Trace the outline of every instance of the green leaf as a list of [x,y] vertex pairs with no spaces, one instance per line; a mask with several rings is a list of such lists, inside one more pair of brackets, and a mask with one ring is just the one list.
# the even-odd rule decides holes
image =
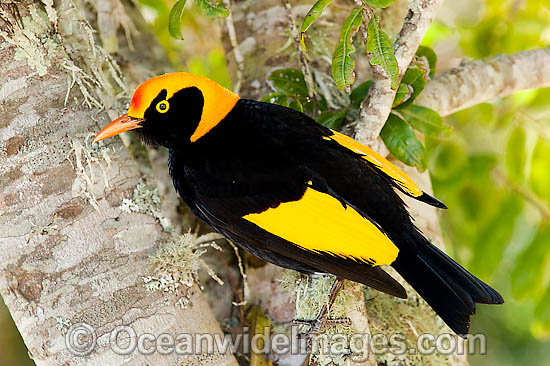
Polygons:
[[400,109],[399,112],[406,121],[410,123],[413,128],[421,132],[425,135],[437,137],[448,136],[451,134],[452,130],[447,124],[446,126],[440,115],[434,110],[424,107],[416,105],[411,105],[404,109]]
[[417,67],[410,67],[405,73],[401,81],[402,84],[406,84],[412,87],[413,91],[408,99],[396,107],[399,109],[404,108],[410,105],[423,90],[427,82],[427,70],[422,69]]
[[169,8],[168,7],[164,2],[160,2],[157,0],[140,0],[137,2],[141,5],[144,5],[153,9],[157,12],[164,12],[168,13]]
[[317,118],[317,122],[322,125],[328,128],[335,130],[339,130],[341,126],[343,121],[347,114],[347,109],[342,109],[337,112],[326,112],[322,114]]
[[532,155],[529,180],[529,186],[535,194],[546,202],[550,202],[550,170],[548,167],[548,161],[550,161],[550,143],[544,137],[539,137]]
[[425,169],[425,151],[421,142],[417,139],[411,126],[399,117],[392,113],[388,119],[380,134],[382,139],[389,150],[396,158],[408,165],[417,167],[421,170]]
[[437,145],[437,146],[432,153],[429,160],[429,169],[432,176],[437,179],[444,182],[455,182],[457,179],[467,167],[468,161],[465,150],[458,144],[451,141],[445,141]]
[[394,108],[398,106],[408,100],[411,96],[414,90],[411,86],[401,83],[398,88],[396,92],[396,95],[392,104],[392,108]]
[[417,48],[416,56],[420,57],[425,56],[428,61],[430,69],[429,76],[432,77],[434,76],[436,71],[437,55],[433,49],[427,46],[419,46],[418,50]]
[[272,83],[273,87],[280,92],[285,94],[289,96],[294,96],[298,97],[307,98],[308,96],[308,92],[306,83],[303,74],[300,70],[290,68],[288,69],[279,69],[272,72],[268,78]]
[[170,35],[174,38],[183,40],[183,35],[181,31],[181,17],[187,0],[178,0],[172,8],[169,15],[169,20],[168,27]]
[[360,108],[361,103],[363,102],[366,97],[367,94],[369,89],[372,84],[372,80],[365,81],[367,82],[362,83],[353,89],[350,95],[350,101],[352,106],[356,108]]
[[[474,249],[469,269],[478,276],[482,278],[490,279],[498,268],[506,250],[511,243],[510,239],[513,237],[515,227],[524,205],[523,199],[516,195],[505,195],[501,198],[497,198],[488,202],[495,207],[495,212],[483,225],[476,221],[474,225],[478,225],[475,238],[470,244]],[[487,196],[489,188],[484,188],[484,195],[479,197],[478,201],[475,206],[479,210],[482,205],[480,201],[488,200]]]
[[319,18],[323,11],[333,0],[318,0],[312,7],[308,12],[305,17],[301,27],[301,33],[306,32],[313,23]]
[[[468,163],[468,168],[469,178],[472,183],[479,186],[484,186],[488,182],[493,180],[492,173],[498,161],[498,158],[496,154],[491,152],[483,152],[470,155]],[[431,174],[431,168],[430,171]]]
[[397,61],[393,49],[392,43],[389,37],[378,25],[378,16],[373,16],[370,21],[368,27],[368,32],[366,46],[366,52],[371,53],[371,57],[370,61],[371,65],[380,65],[391,80],[391,85],[392,89],[397,88],[399,83],[399,75]]
[[378,8],[385,8],[395,2],[395,0],[363,0],[363,2],[371,6]]
[[515,298],[519,300],[525,299],[529,296],[536,297],[542,294],[544,287],[545,270],[550,258],[548,251],[548,243],[550,243],[550,227],[543,225],[538,231],[533,240],[528,246],[515,260],[515,266],[511,274],[512,286],[512,290]]
[[352,43],[352,36],[358,29],[362,21],[362,8],[353,9],[341,29],[339,41],[335,49],[332,60],[332,65],[331,70],[334,81],[339,90],[348,89],[350,85],[354,82],[354,71],[355,63],[351,56],[351,54],[355,52],[355,48]]
[[524,129],[520,126],[517,126],[512,132],[508,140],[505,157],[507,171],[509,178],[516,182],[520,182],[523,180],[527,158],[526,155],[526,134]]
[[264,102],[281,105],[287,107],[289,106],[288,96],[282,93],[278,92],[274,92],[267,95],[260,100]]
[[226,17],[229,15],[229,11],[226,7],[224,3],[220,1],[215,5],[210,2],[210,0],[194,0],[197,6],[202,12],[206,16],[211,18],[222,17]]
[[323,11],[333,0],[318,0],[312,7],[308,12],[305,17],[301,27],[301,37],[300,42],[302,50],[306,50],[305,41],[305,33],[309,28],[321,15]]
[[542,339],[546,337],[547,338],[550,333],[550,306],[547,305],[550,304],[550,286],[548,286],[545,293],[539,300],[535,310],[536,321],[533,327],[533,331],[536,335]]
[[297,111],[302,112],[303,112],[303,106],[299,99],[295,99],[297,100],[293,100],[289,105],[289,107]]

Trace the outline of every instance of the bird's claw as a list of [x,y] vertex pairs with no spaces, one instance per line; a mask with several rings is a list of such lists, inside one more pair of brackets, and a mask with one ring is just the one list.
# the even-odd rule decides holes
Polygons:
[[350,326],[352,321],[348,318],[328,318],[328,306],[324,305],[321,310],[319,314],[316,318],[312,320],[298,319],[293,319],[293,325],[308,325],[309,329],[305,333],[300,333],[296,336],[300,339],[309,339],[319,335],[324,332],[328,329],[335,326],[339,325]]

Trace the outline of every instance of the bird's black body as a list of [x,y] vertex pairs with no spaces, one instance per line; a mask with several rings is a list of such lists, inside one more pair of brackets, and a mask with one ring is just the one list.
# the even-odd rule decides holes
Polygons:
[[299,200],[310,182],[315,189],[330,194],[355,208],[380,226],[401,251],[392,266],[404,276],[458,334],[467,333],[470,315],[475,311],[474,302],[491,303],[502,301],[498,293],[470,274],[424,238],[411,221],[404,203],[395,191],[396,186],[388,177],[378,173],[357,154],[322,136],[329,136],[334,133],[303,114],[281,106],[247,100],[239,100],[233,110],[204,137],[195,142],[170,147],[170,173],[177,191],[196,215],[240,246],[262,259],[284,267],[306,272],[326,272],[362,283],[400,297],[407,297],[404,289],[381,269],[352,259],[318,253],[314,254],[260,228],[242,218],[246,214],[260,212],[284,202]]
[[194,213],[216,230],[249,252],[272,263],[304,272],[324,272],[365,284],[386,293],[403,298],[407,296],[405,289],[382,269],[381,264],[392,265],[457,334],[467,334],[470,317],[475,311],[475,303],[498,304],[504,302],[497,292],[467,271],[427,240],[413,224],[398,191],[436,207],[447,208],[441,202],[421,190],[409,177],[388,161],[368,148],[345,136],[320,125],[304,114],[282,106],[242,99],[209,79],[186,73],[174,73],[153,78],[140,85],[133,95],[128,113],[116,119],[98,133],[96,141],[133,129],[148,143],[166,146],[170,150],[169,168],[175,188]]

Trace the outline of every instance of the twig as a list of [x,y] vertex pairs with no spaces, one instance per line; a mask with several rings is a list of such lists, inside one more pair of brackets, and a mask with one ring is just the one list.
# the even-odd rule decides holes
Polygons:
[[308,60],[306,55],[304,51],[301,47],[300,40],[300,34],[297,28],[293,17],[292,12],[291,6],[289,0],[281,0],[284,6],[288,20],[292,36],[298,50],[301,68],[304,75],[309,97],[315,101],[314,96],[315,90],[312,73],[310,69]]
[[[244,303],[242,292],[240,290],[238,285],[232,275],[230,269],[229,265],[223,254],[221,252],[217,252],[218,257],[221,261],[223,263],[228,281],[230,285],[233,296],[234,302],[233,300],[232,305]],[[244,307],[239,305],[238,311],[239,311],[240,321],[241,325],[244,321]]]
[[436,110],[440,115],[445,116],[480,103],[500,98],[521,90],[550,87],[550,47],[526,51],[508,55],[501,55],[491,58],[466,62],[455,68],[451,69],[429,81],[424,90],[414,103]]
[[293,39],[296,44],[299,54],[302,71],[304,75],[309,97],[313,98],[315,94],[315,90],[312,73],[309,64],[306,53],[304,51],[301,46],[300,39],[300,34],[295,24],[291,9],[291,6],[288,0],[282,0],[285,6],[286,12],[288,17]]
[[233,303],[234,306],[243,306],[247,305],[248,301],[248,293],[249,289],[248,285],[247,276],[245,272],[242,257],[240,256],[238,247],[232,242],[232,241],[228,240],[227,241],[232,247],[233,248],[238,261],[238,267],[241,275],[243,279],[243,299],[241,302],[237,303]]
[[237,67],[236,78],[235,84],[233,87],[233,91],[237,94],[239,94],[243,78],[244,68],[245,64],[243,55],[240,51],[231,10],[231,4],[230,0],[222,0],[226,6],[230,11],[229,15],[225,19],[226,26],[230,42]]
[[[377,149],[374,145],[381,130],[390,113],[396,90],[391,89],[391,81],[380,65],[374,65],[372,69],[373,73],[373,83],[363,103],[355,130],[355,138],[359,141]],[[409,11],[402,28],[394,44],[394,49],[399,71],[399,80],[403,76],[436,13],[443,1],[439,0],[414,0],[409,3]]]
[[[522,90],[550,87],[550,47],[520,52],[508,55],[501,55],[487,59],[468,61],[435,77],[428,82],[424,90],[416,100],[415,104],[430,108],[438,112],[442,117],[481,103],[501,98]],[[382,155],[387,156],[390,152],[384,150],[383,142],[378,137],[370,146]]]

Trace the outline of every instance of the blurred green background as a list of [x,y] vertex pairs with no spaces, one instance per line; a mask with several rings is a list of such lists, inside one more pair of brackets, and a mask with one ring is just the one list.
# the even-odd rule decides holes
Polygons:
[[[550,360],[550,88],[520,92],[497,101],[482,104],[454,114],[445,119],[453,128],[453,134],[447,139],[426,141],[431,176],[435,194],[451,208],[441,216],[442,231],[448,251],[475,274],[499,289],[507,302],[501,307],[478,306],[478,314],[473,320],[472,332],[486,332],[488,341],[488,355],[468,357],[471,365],[547,365]],[[456,2],[446,1],[439,21],[434,24],[424,42],[433,46],[440,57],[446,57],[450,65],[454,57],[484,58],[502,53],[511,53],[550,45],[550,1],[492,1],[483,2],[473,1]]]
[[[479,105],[446,117],[446,121],[454,130],[448,138],[426,138],[425,142],[435,195],[450,207],[440,217],[447,251],[472,272],[498,289],[506,300],[505,306],[496,307],[480,306],[471,329],[473,333],[484,332],[488,338],[488,355],[469,356],[471,365],[547,365],[550,357],[550,88],[521,92],[503,99]],[[550,46],[550,2],[543,0],[445,1],[437,20],[432,25],[423,43],[434,48],[438,56],[438,73],[457,65],[465,58],[477,59],[505,53]],[[218,38],[202,30],[212,28],[212,20],[202,16],[190,5],[183,15],[185,41],[176,40],[170,37],[167,30],[168,14],[173,1],[139,0],[142,12],[168,54],[173,69],[189,71],[210,77],[229,87],[231,83],[225,66],[224,53]],[[6,308],[0,302],[0,365],[33,365],[26,355],[26,350]]]

